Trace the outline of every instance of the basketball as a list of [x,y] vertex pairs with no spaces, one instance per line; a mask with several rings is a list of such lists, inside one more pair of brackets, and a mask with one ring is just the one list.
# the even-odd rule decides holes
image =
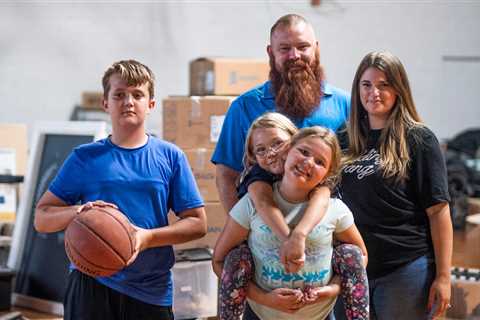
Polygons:
[[78,214],[70,223],[66,229],[65,234],[65,248],[67,255],[72,263],[76,266],[78,270],[86,274],[94,277],[101,276],[110,276],[125,267],[127,262],[133,255],[135,247],[135,230],[126,217],[118,210],[111,207],[94,207]]

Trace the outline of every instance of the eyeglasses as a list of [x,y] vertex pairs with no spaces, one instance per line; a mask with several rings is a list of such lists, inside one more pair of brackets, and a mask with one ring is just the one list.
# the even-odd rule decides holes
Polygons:
[[253,152],[257,157],[264,158],[268,156],[270,154],[275,155],[281,151],[282,151],[283,147],[286,145],[287,141],[277,141],[268,147],[262,147],[264,146],[258,147],[259,148],[253,150]]

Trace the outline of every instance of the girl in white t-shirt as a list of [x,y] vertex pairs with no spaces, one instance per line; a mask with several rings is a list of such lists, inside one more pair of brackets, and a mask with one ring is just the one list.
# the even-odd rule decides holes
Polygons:
[[[354,224],[350,210],[339,199],[331,199],[325,216],[308,235],[306,242],[306,257],[303,267],[295,273],[288,273],[280,261],[279,249],[282,244],[257,212],[250,196],[246,194],[231,211],[229,218],[215,248],[213,263],[215,272],[221,276],[224,259],[230,250],[247,239],[255,265],[255,275],[247,290],[249,306],[243,317],[247,319],[325,319],[333,307],[336,296],[329,286],[332,275],[331,263],[333,248],[332,244],[333,236],[340,241],[358,245],[366,258],[366,248]],[[301,218],[307,205],[310,194],[318,185],[334,181],[338,173],[340,158],[340,151],[335,135],[327,129],[319,127],[303,128],[293,136],[290,149],[285,156],[284,174],[280,181],[274,184],[273,195],[289,226],[294,227]],[[359,289],[357,294],[366,294],[367,288]],[[361,279],[350,279],[355,282]]]

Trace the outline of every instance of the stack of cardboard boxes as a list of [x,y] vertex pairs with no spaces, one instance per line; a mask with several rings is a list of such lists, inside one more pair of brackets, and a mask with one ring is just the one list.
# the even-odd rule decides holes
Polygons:
[[225,222],[226,214],[220,202],[215,182],[215,167],[210,161],[212,154],[221,131],[225,115],[234,97],[267,80],[269,69],[268,63],[264,61],[241,59],[209,58],[200,58],[190,62],[190,96],[176,97],[169,97],[163,100],[163,138],[168,141],[173,142],[183,150],[187,156],[201,194],[205,202],[208,224],[208,231],[207,236],[201,239],[184,244],[175,246],[177,250],[195,248],[213,248],[215,242],[223,228]]

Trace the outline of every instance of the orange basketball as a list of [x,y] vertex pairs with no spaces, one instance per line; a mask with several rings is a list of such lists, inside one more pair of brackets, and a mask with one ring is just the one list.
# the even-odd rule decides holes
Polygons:
[[126,217],[118,210],[111,207],[94,207],[91,209],[83,212],[76,216],[68,226],[65,232],[65,246],[66,252],[71,262],[82,272],[91,276],[109,276],[117,272],[126,266],[127,261],[132,257],[135,247],[135,230]]

